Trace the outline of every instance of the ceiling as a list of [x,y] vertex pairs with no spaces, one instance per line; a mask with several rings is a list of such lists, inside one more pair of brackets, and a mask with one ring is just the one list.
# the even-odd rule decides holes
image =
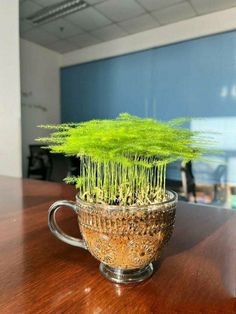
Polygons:
[[20,27],[21,37],[25,39],[43,46],[60,53],[64,53],[114,39],[143,31],[197,16],[229,8],[236,6],[236,0],[84,0],[90,5],[85,9],[71,14],[43,25],[34,27],[26,21],[26,18],[44,7],[61,2],[61,0],[20,0]]

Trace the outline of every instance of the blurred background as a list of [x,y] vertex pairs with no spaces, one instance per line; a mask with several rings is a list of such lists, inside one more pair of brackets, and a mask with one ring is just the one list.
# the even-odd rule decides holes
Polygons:
[[142,117],[148,117],[164,121],[179,117],[192,117],[191,122],[186,126],[195,131],[215,131],[213,137],[217,143],[216,148],[224,152],[212,162],[175,163],[170,165],[167,172],[167,187],[177,191],[182,200],[236,209],[236,2],[232,0],[132,0],[29,0],[11,1],[1,0],[0,36],[5,39],[0,44],[0,63],[1,67],[0,82],[0,101],[1,105],[0,126],[1,154],[0,174],[5,175],[61,182],[64,177],[69,174],[79,175],[79,158],[65,158],[61,155],[50,155],[33,140],[47,133],[36,126],[42,124],[69,122],[78,122],[92,119],[115,118],[121,111]]

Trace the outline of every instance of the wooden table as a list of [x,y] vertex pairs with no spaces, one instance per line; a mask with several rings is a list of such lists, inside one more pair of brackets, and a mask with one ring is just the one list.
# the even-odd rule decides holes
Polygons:
[[[47,211],[50,204],[59,199],[74,199],[75,190],[71,187],[61,184],[0,177],[0,198],[1,202],[0,215],[0,313],[35,313],[95,313],[128,313],[225,313],[236,313],[236,212],[209,207],[179,203],[177,211],[175,232],[159,263],[153,276],[145,282],[133,285],[124,285],[114,284],[103,278],[98,269],[99,262],[94,259],[87,251],[62,243],[51,234],[47,225]],[[58,217],[61,227],[72,235],[78,235],[78,228],[75,216],[66,208]]]

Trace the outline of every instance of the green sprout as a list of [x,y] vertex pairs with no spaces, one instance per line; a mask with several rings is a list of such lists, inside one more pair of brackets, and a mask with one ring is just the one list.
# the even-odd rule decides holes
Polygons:
[[114,205],[141,205],[164,201],[166,197],[166,164],[179,160],[187,162],[191,160],[202,159],[202,156],[214,152],[208,147],[213,143],[201,133],[181,127],[188,119],[177,119],[166,122],[162,122],[147,118],[140,118],[123,112],[116,120],[94,120],[78,123],[39,126],[54,131],[48,136],[37,140],[48,144],[47,148],[53,153],[62,153],[68,156],[77,156],[81,162],[80,177],[66,177],[64,182],[76,184],[80,198],[89,202],[96,202]]

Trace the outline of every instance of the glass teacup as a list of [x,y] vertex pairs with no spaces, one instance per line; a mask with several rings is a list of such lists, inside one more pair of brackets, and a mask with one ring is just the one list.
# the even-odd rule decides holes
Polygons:
[[[118,283],[139,282],[151,276],[153,272],[153,267],[152,262],[158,258],[162,249],[171,237],[174,225],[177,200],[177,194],[172,191],[167,191],[166,196],[167,200],[163,202],[149,205],[135,205],[129,206],[107,205],[96,203],[85,202],[76,195],[76,202],[68,201],[56,201],[49,209],[48,220],[49,228],[54,235],[61,240],[69,244],[86,249],[97,259],[101,262],[100,266],[100,270],[103,275],[110,280]],[[55,215],[57,210],[63,206],[68,206],[77,214],[79,227],[82,235],[82,239],[78,239],[65,234],[59,227],[56,222]]]

